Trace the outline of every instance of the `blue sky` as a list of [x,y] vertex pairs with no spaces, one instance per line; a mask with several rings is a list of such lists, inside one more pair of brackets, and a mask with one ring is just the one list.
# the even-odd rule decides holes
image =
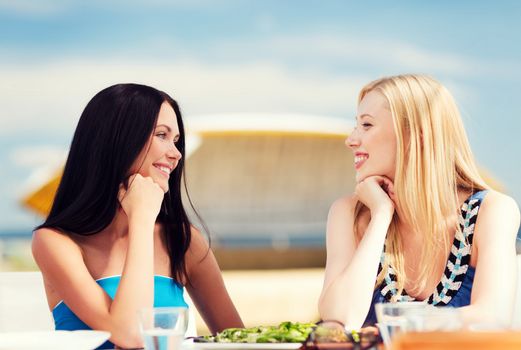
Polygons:
[[141,82],[166,90],[178,99],[187,119],[196,114],[236,112],[283,112],[317,114],[352,119],[355,113],[357,92],[364,83],[384,75],[413,72],[430,74],[446,85],[454,94],[460,107],[473,150],[479,164],[504,184],[506,192],[521,202],[521,136],[521,107],[520,103],[521,49],[519,42],[521,6],[517,1],[441,1],[433,2],[409,1],[224,1],[189,0],[171,1],[100,1],[80,2],[61,0],[0,0],[0,230],[29,230],[40,219],[19,206],[18,199],[46,173],[55,168],[64,158],[76,123],[85,104],[100,89],[118,82]]

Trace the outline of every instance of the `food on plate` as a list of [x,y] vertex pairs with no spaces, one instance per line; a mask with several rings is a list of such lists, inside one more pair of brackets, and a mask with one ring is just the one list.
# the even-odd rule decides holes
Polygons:
[[206,336],[200,337],[195,341],[226,343],[299,343],[304,342],[316,325],[312,323],[288,322],[281,322],[278,326],[262,326],[247,328],[229,328],[222,331],[213,336]]
[[[381,341],[380,340],[376,327],[367,327],[357,331],[346,331],[341,323],[329,321],[317,324],[311,323],[303,323],[286,321],[281,323],[277,326],[262,326],[247,328],[229,328],[211,336],[202,336],[194,338],[194,342],[219,343],[314,343],[336,343],[359,344],[364,345],[371,344],[373,345]],[[307,338],[313,330],[315,332],[311,337]]]

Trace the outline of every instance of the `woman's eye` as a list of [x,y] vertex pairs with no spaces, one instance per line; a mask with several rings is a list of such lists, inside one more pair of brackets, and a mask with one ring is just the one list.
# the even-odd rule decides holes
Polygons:
[[166,133],[157,133],[156,136],[160,138],[165,139],[166,137]]
[[369,123],[362,123],[362,126],[365,128],[371,127],[373,125]]

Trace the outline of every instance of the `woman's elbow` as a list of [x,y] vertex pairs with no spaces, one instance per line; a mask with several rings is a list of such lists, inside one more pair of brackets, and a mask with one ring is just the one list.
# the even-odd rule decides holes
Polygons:
[[116,331],[111,335],[110,341],[119,347],[124,349],[128,349],[143,348],[143,340],[141,334],[137,331],[128,332],[120,331]]
[[344,308],[339,305],[333,305],[325,299],[321,298],[319,301],[318,309],[321,320],[326,321],[333,321],[331,320],[339,321],[345,324],[345,316],[343,310]]
[[321,320],[330,320],[334,319],[333,314],[335,314],[335,318],[338,311],[338,307],[333,309],[330,305],[329,299],[322,293],[319,299],[318,306],[318,310]]
[[137,325],[137,320],[124,320],[120,319],[113,319],[108,322],[103,328],[111,333],[110,341],[116,345],[121,348],[127,349],[134,348],[143,348],[143,341],[140,330]]
[[347,329],[361,329],[364,319],[361,315],[360,311],[346,305],[342,305],[339,303],[334,304],[327,303],[327,301],[321,298],[319,301],[318,309],[321,320],[326,321],[338,321],[344,324]]
[[503,312],[499,312],[493,310],[489,310],[487,314],[486,319],[483,320],[485,321],[487,319],[492,321],[493,323],[502,328],[508,329],[512,326],[513,318],[513,310],[511,309],[509,310],[503,310]]
[[461,308],[461,319],[466,326],[478,325],[491,326],[505,328],[510,328],[513,320],[513,312],[512,308],[503,307],[491,305],[487,305],[471,304],[471,305]]
[[322,321],[336,321],[340,322],[344,325],[346,329],[350,329],[357,330],[361,328],[363,323],[363,319],[358,315],[351,314],[348,312],[343,312],[339,309],[319,309],[319,313]]

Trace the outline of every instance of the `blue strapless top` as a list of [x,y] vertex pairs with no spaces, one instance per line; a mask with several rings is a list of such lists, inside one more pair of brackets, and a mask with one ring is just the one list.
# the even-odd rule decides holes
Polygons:
[[[183,296],[183,286],[178,283],[169,277],[156,275],[154,278],[154,307],[188,307]],[[91,328],[78,318],[65,303],[62,301],[55,306],[52,312],[56,330],[90,330]],[[122,276],[110,276],[112,277],[101,278],[96,281],[113,300],[114,298]],[[115,347],[111,342],[107,341],[97,349],[111,349]]]

